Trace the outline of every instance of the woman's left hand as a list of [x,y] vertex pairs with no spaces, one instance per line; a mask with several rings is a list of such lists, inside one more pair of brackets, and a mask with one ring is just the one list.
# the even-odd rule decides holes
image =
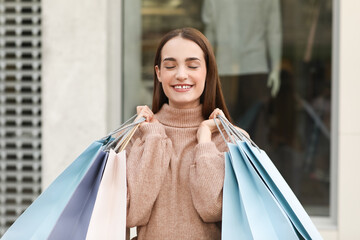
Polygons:
[[[211,140],[211,136],[213,132],[217,131],[217,127],[213,119],[216,118],[217,115],[221,115],[225,117],[223,111],[217,108],[210,114],[210,115],[208,120],[205,120],[201,123],[197,132],[197,135],[198,143],[210,142]],[[218,121],[219,126],[220,124],[220,122],[217,118],[216,121]]]

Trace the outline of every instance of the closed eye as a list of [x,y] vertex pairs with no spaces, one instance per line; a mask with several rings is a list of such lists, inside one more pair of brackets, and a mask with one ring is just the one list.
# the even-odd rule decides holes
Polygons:
[[171,69],[175,68],[175,66],[165,66],[166,69]]

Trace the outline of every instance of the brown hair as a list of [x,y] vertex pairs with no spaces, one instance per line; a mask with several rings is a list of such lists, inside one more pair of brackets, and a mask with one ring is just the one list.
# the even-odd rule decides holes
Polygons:
[[156,53],[154,63],[154,86],[153,95],[152,110],[155,114],[160,110],[164,103],[168,103],[168,99],[164,92],[161,84],[158,80],[156,75],[155,66],[161,67],[161,52],[164,45],[173,38],[179,36],[194,42],[202,49],[206,63],[206,67],[207,71],[204,90],[200,98],[200,103],[203,104],[202,113],[204,119],[207,119],[216,107],[222,110],[227,118],[231,121],[230,115],[226,106],[222,92],[220,80],[218,73],[215,57],[211,45],[205,36],[199,31],[193,28],[182,28],[180,29],[176,29],[164,35],[159,44]]

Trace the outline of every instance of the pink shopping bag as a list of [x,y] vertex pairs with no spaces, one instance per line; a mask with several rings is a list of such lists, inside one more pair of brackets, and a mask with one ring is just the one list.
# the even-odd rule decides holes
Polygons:
[[86,238],[87,240],[110,239],[120,239],[125,240],[126,236],[126,207],[127,201],[126,197],[127,193],[126,180],[126,156],[124,151],[117,153],[112,149],[110,149],[109,155],[100,186],[91,218]]

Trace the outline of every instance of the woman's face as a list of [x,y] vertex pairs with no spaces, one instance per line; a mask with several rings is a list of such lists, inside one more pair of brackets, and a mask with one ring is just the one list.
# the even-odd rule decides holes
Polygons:
[[157,77],[161,83],[165,94],[169,100],[169,105],[176,108],[194,108],[200,104],[200,97],[204,91],[206,75],[206,64],[203,51],[195,42],[179,37],[175,37],[168,41],[163,47],[161,53],[161,67],[155,66]]

